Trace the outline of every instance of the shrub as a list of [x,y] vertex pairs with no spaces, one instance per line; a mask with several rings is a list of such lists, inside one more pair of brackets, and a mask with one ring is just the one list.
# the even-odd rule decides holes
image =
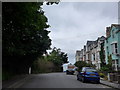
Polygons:
[[53,63],[49,61],[46,61],[42,59],[39,59],[35,61],[32,68],[32,73],[48,73],[52,72],[55,67]]
[[108,78],[105,74],[104,80],[108,80]]
[[77,68],[78,67],[77,71],[81,71],[82,67],[91,67],[95,68],[95,65],[87,63],[84,61],[78,61],[74,64]]
[[106,65],[102,67],[101,67],[100,71],[102,71],[113,72],[113,70],[110,64],[108,64]]
[[99,76],[102,78],[106,77],[105,76],[105,74],[103,73],[99,73]]

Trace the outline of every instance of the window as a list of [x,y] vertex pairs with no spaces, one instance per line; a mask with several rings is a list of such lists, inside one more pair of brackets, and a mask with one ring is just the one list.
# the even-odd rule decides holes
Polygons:
[[118,58],[116,61],[116,64],[119,64]]
[[112,46],[112,54],[117,54],[118,52],[118,47],[117,43],[113,43]]
[[118,47],[116,42],[115,45],[115,53],[118,53]]
[[107,48],[107,53],[109,56],[109,49],[107,45],[106,50]]
[[115,71],[119,70],[118,69],[118,59],[114,60],[112,60],[112,66]]
[[108,39],[106,41],[108,44]]
[[94,60],[95,62],[95,54],[93,54]]

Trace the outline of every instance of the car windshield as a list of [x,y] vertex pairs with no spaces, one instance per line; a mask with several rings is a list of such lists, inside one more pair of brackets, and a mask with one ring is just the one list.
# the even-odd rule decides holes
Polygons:
[[69,68],[71,69],[67,69],[70,70],[75,70],[73,68]]
[[86,72],[96,72],[98,70],[92,69],[86,69]]

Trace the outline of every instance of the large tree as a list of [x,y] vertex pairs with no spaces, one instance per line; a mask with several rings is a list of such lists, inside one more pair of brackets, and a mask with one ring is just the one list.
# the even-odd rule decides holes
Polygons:
[[51,41],[48,35],[49,33],[50,32],[46,30],[49,26],[47,23],[48,21],[45,15],[44,16],[44,11],[42,10],[41,5],[43,5],[43,3],[33,3],[20,2],[22,3],[14,2],[4,2],[2,5],[2,29],[3,27],[2,34],[2,41],[3,46],[2,51],[3,65],[3,69],[6,70],[13,72],[20,73],[26,72],[26,71],[28,68],[38,56],[40,56],[44,53],[46,53],[46,50],[50,48],[51,42]]

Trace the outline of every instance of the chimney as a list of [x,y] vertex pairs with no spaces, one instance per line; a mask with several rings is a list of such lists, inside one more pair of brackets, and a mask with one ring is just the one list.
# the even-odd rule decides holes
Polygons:
[[106,37],[108,38],[110,35],[110,30],[111,32],[110,28],[111,29],[110,27],[106,27]]

